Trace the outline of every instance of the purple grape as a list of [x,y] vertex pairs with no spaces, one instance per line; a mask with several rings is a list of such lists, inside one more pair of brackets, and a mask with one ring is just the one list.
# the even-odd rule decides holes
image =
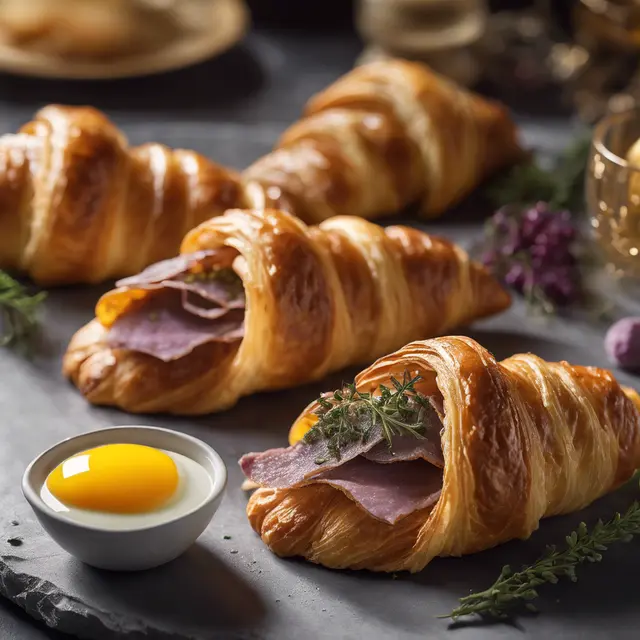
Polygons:
[[513,287],[516,291],[522,292],[527,281],[527,273],[525,267],[521,264],[517,263],[512,265],[506,274],[504,280],[507,285]]
[[636,371],[640,371],[640,318],[634,317],[628,317],[620,320],[611,326],[608,331],[605,338],[605,350],[611,362],[625,369]]
[[567,304],[575,300],[578,296],[578,292],[571,269],[563,268],[559,268],[546,271],[540,274],[539,280],[537,283],[544,295],[557,304],[562,305]]
[[494,266],[498,262],[499,252],[493,249],[484,252],[481,257],[481,261],[485,266],[490,267]]
[[545,229],[548,224],[548,220],[538,209],[530,209],[525,213],[521,222],[521,233],[523,237],[527,242],[531,242]]
[[513,217],[512,212],[509,207],[502,207],[495,212],[491,219],[493,225],[496,230],[500,232],[505,233],[509,231],[512,226],[512,221]]
[[[503,279],[506,285],[521,293],[534,287],[550,300],[559,305],[569,304],[579,296],[579,273],[577,269],[578,260],[573,252],[574,244],[578,236],[570,211],[552,211],[545,202],[540,202],[524,211],[518,212],[506,206],[496,212],[492,219],[493,228],[501,235],[496,238],[497,246],[483,255],[483,263],[496,269],[501,269],[505,263],[508,267]],[[522,255],[524,262],[519,259]],[[515,255],[519,256],[516,262]]]

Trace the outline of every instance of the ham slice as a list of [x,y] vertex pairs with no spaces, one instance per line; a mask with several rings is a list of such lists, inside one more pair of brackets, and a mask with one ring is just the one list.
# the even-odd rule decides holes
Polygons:
[[290,488],[299,485],[315,475],[345,463],[374,447],[383,440],[382,432],[379,427],[369,437],[366,442],[358,441],[343,448],[339,460],[331,456],[327,448],[326,441],[322,440],[309,444],[302,441],[290,447],[271,449],[261,453],[250,453],[243,456],[239,462],[242,470],[247,477],[260,485],[275,488]]
[[228,309],[217,304],[213,303],[190,291],[184,290],[181,294],[181,302],[184,309],[190,313],[203,318],[210,319],[217,319],[227,314]]
[[443,474],[441,470],[423,460],[416,460],[386,464],[379,464],[360,456],[332,469],[327,470],[312,479],[311,483],[326,483],[341,490],[362,508],[377,519],[392,524],[418,510],[431,506],[436,503],[441,494]]
[[380,442],[377,446],[362,454],[364,458],[376,463],[383,464],[421,459],[441,468],[444,468],[444,459],[442,450],[440,433],[442,429],[442,423],[435,409],[431,404],[423,408],[422,420],[425,427],[424,438],[417,438],[410,436],[393,436],[391,446],[385,441]]
[[240,465],[247,478],[259,485],[272,488],[294,488],[317,483],[326,483],[340,490],[376,519],[392,524],[416,511],[433,505],[439,498],[442,487],[444,462],[440,435],[442,424],[434,408],[426,407],[422,417],[426,427],[424,438],[417,438],[410,434],[393,437],[391,445],[385,440],[380,425],[374,427],[367,441],[353,443],[341,449],[341,457],[338,461],[329,454],[325,439],[310,443],[300,442],[287,448],[273,449],[260,453],[250,453],[241,458]]
[[392,446],[390,449],[387,442],[383,441],[367,452],[363,453],[363,457],[373,462],[380,464],[387,464],[422,459],[440,468],[444,468],[444,459],[440,442],[438,437],[437,441],[427,438],[423,439],[419,439],[409,436],[396,436],[392,438]]
[[159,286],[178,289],[199,297],[204,300],[228,309],[244,309],[246,304],[245,293],[240,280],[236,275],[233,282],[229,277],[229,271],[225,270],[224,275],[219,272],[209,272],[213,275],[209,279],[205,273],[201,279],[197,277],[190,281],[179,279],[163,281]]
[[180,291],[168,289],[148,296],[137,309],[119,317],[111,328],[107,336],[108,344],[113,348],[123,348],[151,355],[166,362],[183,357],[197,347],[210,342],[238,342],[244,337],[244,309],[227,310],[224,315],[214,320],[200,317],[183,308]]
[[216,251],[207,251],[205,250],[179,256],[152,264],[138,274],[120,280],[115,283],[117,287],[141,287],[142,285],[157,284],[175,277],[186,273],[195,266],[199,264],[204,260],[215,255]]
[[245,293],[241,281],[230,266],[236,253],[228,248],[224,247],[214,251],[201,251],[184,255],[152,265],[139,274],[119,281],[118,286],[145,290],[150,293],[115,321],[107,336],[107,342],[113,348],[122,348],[147,354],[167,362],[183,357],[198,347],[211,342],[237,343],[244,337]]

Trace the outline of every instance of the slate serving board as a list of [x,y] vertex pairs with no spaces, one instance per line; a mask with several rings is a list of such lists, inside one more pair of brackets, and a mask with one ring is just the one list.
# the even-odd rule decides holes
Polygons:
[[[257,638],[261,639],[394,637],[419,638],[518,638],[522,633],[509,627],[473,627],[455,631],[434,616],[450,611],[459,596],[490,584],[504,563],[518,564],[533,560],[549,542],[559,542],[582,518],[589,522],[625,508],[639,491],[630,485],[580,514],[548,520],[528,542],[516,542],[463,559],[438,559],[420,574],[394,576],[331,571],[296,560],[280,560],[270,554],[249,527],[244,516],[246,497],[239,487],[243,479],[235,461],[245,452],[284,444],[288,426],[303,406],[320,392],[352,377],[354,370],[335,375],[325,381],[286,392],[263,394],[242,400],[234,409],[222,414],[193,419],[130,415],[114,410],[91,407],[60,377],[60,359],[71,333],[92,316],[91,308],[103,288],[71,288],[50,293],[46,308],[44,345],[31,363],[7,351],[0,357],[0,400],[3,442],[0,452],[0,592],[51,627],[86,638],[197,638]],[[43,533],[20,494],[19,481],[26,463],[43,449],[68,435],[113,424],[150,424],[180,430],[205,440],[220,452],[229,467],[229,485],[223,504],[206,533],[183,557],[157,570],[135,574],[115,574],[86,567],[63,552]],[[559,585],[544,591],[541,616],[521,619],[522,627],[538,637],[545,633],[555,638],[636,638],[638,599],[634,585],[640,568],[640,547],[633,543],[612,548],[602,565],[585,567],[578,585]],[[577,364],[607,365],[602,346],[602,327],[585,322],[534,322],[518,303],[508,313],[476,325],[469,333],[501,358],[518,351],[532,351],[547,359],[566,359]],[[467,246],[478,232],[477,223],[437,226],[439,231]],[[638,385],[638,380],[622,374],[621,382]]]
[[[319,383],[292,390],[244,398],[232,411],[195,419],[129,415],[118,411],[92,407],[60,376],[60,359],[73,332],[89,319],[98,296],[110,286],[65,288],[51,293],[46,303],[43,344],[31,362],[3,349],[0,358],[0,592],[45,626],[84,638],[215,639],[296,640],[300,638],[521,638],[522,630],[507,626],[475,626],[454,630],[436,615],[449,612],[460,596],[492,583],[504,563],[520,564],[534,560],[547,543],[559,542],[582,518],[589,522],[625,508],[640,491],[631,485],[602,500],[580,514],[547,520],[532,538],[461,559],[436,559],[422,574],[397,576],[331,571],[296,560],[279,560],[268,552],[245,520],[246,495],[239,489],[243,478],[235,462],[245,452],[284,444],[290,423],[310,400],[353,376],[355,370],[339,373]],[[19,485],[24,468],[34,456],[61,439],[91,429],[124,424],[149,424],[180,430],[205,440],[219,451],[229,467],[229,485],[224,501],[208,530],[184,556],[162,568],[138,574],[115,574],[91,569],[74,560],[46,537],[21,496]],[[111,85],[50,84],[0,76],[0,129],[10,131],[29,118],[39,104],[55,101],[94,105],[107,110],[135,144],[150,140],[197,150],[239,169],[268,150],[286,124],[294,120],[306,98],[348,69],[360,46],[352,40],[273,37],[257,34],[245,46],[216,61],[185,72],[171,82],[156,77]],[[636,542],[611,548],[602,564],[583,568],[578,585],[560,584],[543,592],[542,615],[519,620],[528,636],[570,639],[636,638],[640,618],[636,582],[640,569],[640,546]],[[510,312],[475,326],[470,333],[499,357],[530,350],[547,359],[566,359],[577,364],[607,365],[602,346],[603,327],[586,322],[536,323],[517,304]],[[430,223],[428,229],[469,245],[482,228],[473,204],[441,221]],[[568,138],[567,124],[522,120],[526,141],[550,153],[559,150]],[[45,634],[20,622],[6,628],[0,613],[0,638],[41,638]],[[640,380],[622,374],[623,383],[640,386]],[[163,85],[172,87],[158,100]]]

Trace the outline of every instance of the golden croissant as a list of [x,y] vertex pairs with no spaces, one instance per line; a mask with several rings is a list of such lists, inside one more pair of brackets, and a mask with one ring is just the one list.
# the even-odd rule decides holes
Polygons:
[[[512,539],[526,539],[536,530],[542,518],[579,510],[627,481],[640,465],[640,398],[635,391],[620,386],[608,370],[547,362],[532,354],[515,355],[501,362],[468,337],[443,337],[410,344],[374,363],[355,378],[355,387],[362,393],[378,394],[377,406],[393,407],[390,415],[423,430],[417,437],[405,427],[386,439],[378,421],[371,420],[343,391],[342,402],[326,397],[308,407],[294,424],[290,435],[291,447],[244,456],[240,463],[246,475],[261,487],[251,497],[247,507],[248,521],[272,551],[281,556],[299,556],[332,568],[367,569],[377,571],[421,571],[435,556],[458,556],[484,550]],[[368,438],[331,440],[330,420],[322,416],[335,406],[348,407],[347,425],[369,425]],[[404,404],[394,405],[391,391],[380,397],[380,385],[393,389],[393,378]],[[417,379],[410,392],[402,392],[402,382]]]
[[191,151],[169,149],[158,143],[129,148],[125,136],[96,109],[50,106],[41,111],[15,135],[0,137],[0,268],[25,272],[40,285],[92,282],[129,275],[156,261],[177,255],[183,234],[203,221],[234,206],[242,206],[242,189],[238,175]]
[[292,212],[308,223],[316,223],[335,215],[356,215],[369,219],[398,212],[416,202],[423,217],[436,217],[464,197],[495,171],[522,158],[523,152],[518,143],[516,128],[505,107],[462,88],[417,62],[390,60],[370,63],[354,69],[308,102],[303,118],[284,133],[275,151],[255,163],[243,175],[252,207],[271,206]]
[[21,270],[43,285],[98,281],[135,274],[150,263],[176,255],[182,235],[201,222],[231,208],[276,208],[288,211],[311,225],[340,214],[372,218],[399,212],[409,204],[420,202],[423,215],[439,215],[499,168],[521,158],[514,125],[504,107],[457,87],[419,63],[397,61],[373,63],[352,71],[309,102],[303,118],[287,130],[274,151],[252,165],[240,176],[188,151],[173,151],[156,144],[129,149],[122,133],[100,113],[90,108],[48,107],[17,134],[0,137],[0,268]]
[[291,387],[305,383],[352,364],[369,362],[410,340],[433,335],[506,309],[511,297],[486,270],[453,243],[404,226],[381,227],[357,217],[336,217],[310,228],[290,214],[275,210],[232,210],[197,227],[184,238],[180,257],[153,265],[140,274],[124,280],[97,302],[96,318],[74,335],[64,359],[63,370],[92,404],[115,405],[130,412],[164,412],[178,414],[200,414],[228,409],[241,397],[259,391]]

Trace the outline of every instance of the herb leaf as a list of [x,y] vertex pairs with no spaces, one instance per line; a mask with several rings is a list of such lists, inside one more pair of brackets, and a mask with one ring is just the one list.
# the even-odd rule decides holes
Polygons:
[[463,616],[476,614],[486,618],[506,620],[515,609],[524,607],[533,611],[532,601],[538,597],[537,587],[547,583],[554,584],[561,578],[567,578],[573,582],[577,580],[576,569],[585,562],[599,562],[610,544],[618,542],[627,542],[640,533],[640,503],[634,502],[623,515],[617,513],[611,520],[605,523],[598,521],[590,532],[584,522],[566,538],[566,547],[560,551],[553,547],[548,547],[547,552],[535,563],[516,572],[512,572],[509,566],[505,566],[494,584],[486,590],[460,598],[460,605],[444,618],[456,620]]
[[34,295],[29,294],[25,287],[11,277],[4,271],[0,271],[0,347],[9,346],[17,346],[26,347],[33,336],[38,324],[38,313],[40,305],[46,296],[46,292],[41,292]]
[[487,195],[496,207],[508,205],[531,205],[539,201],[545,201],[553,208],[568,209],[577,213],[584,208],[584,181],[591,143],[589,135],[581,135],[576,138],[557,158],[547,170],[534,159],[526,164],[517,165],[487,186]]
[[[331,394],[322,396],[317,400],[319,407],[315,413],[319,418],[313,427],[304,435],[303,441],[308,444],[322,440],[326,441],[328,454],[340,461],[342,449],[356,442],[366,442],[373,430],[379,426],[387,443],[391,448],[393,435],[411,435],[422,440],[425,431],[424,414],[429,406],[428,400],[415,391],[415,384],[420,380],[420,376],[412,377],[404,371],[402,382],[391,377],[393,389],[380,385],[380,396],[358,391],[353,383]],[[322,464],[327,460],[319,459],[315,463]]]

